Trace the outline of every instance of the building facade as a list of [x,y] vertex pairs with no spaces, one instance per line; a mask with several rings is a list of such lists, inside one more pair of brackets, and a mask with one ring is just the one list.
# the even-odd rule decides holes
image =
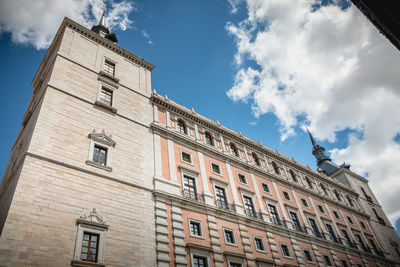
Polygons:
[[0,266],[253,266],[400,266],[399,239],[368,185],[368,180],[350,171],[349,166],[334,164],[310,134],[319,169],[315,171],[271,149],[196,113],[151,90],[151,75],[154,65],[118,46],[116,36],[107,29],[103,19],[90,30],[65,17],[32,83],[34,91],[3,178],[0,190]]

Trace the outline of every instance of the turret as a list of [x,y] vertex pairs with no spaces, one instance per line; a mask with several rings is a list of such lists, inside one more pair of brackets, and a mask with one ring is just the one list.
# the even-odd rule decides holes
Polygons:
[[106,25],[105,18],[105,12],[104,10],[101,18],[98,24],[93,26],[91,29],[93,31],[97,33],[101,36],[115,43],[119,42],[118,41],[116,36],[115,33],[110,32],[110,31]]

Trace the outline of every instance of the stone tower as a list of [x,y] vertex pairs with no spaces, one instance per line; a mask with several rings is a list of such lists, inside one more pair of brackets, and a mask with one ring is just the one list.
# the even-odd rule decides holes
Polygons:
[[153,163],[153,146],[149,126],[152,120],[152,109],[150,104],[152,64],[116,45],[116,36],[105,27],[104,18],[90,30],[67,18],[64,19],[32,82],[34,90],[0,187],[0,266],[100,266],[104,266],[104,258],[112,266],[155,266],[155,252],[154,205],[152,199]]

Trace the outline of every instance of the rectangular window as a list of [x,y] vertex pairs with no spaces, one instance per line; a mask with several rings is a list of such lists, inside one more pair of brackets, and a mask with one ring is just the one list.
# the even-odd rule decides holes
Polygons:
[[247,215],[251,217],[256,217],[256,215],[253,203],[252,198],[247,196],[243,196],[243,200],[246,214]]
[[342,229],[341,230],[342,234],[344,238],[345,238],[349,245],[352,243],[348,234],[346,230]]
[[236,244],[235,235],[234,237],[234,232],[233,230],[225,229],[224,230],[224,235],[226,244],[231,244],[235,245]]
[[305,257],[306,261],[309,262],[313,262],[313,258],[311,252],[308,250],[303,250]]
[[293,223],[294,227],[297,231],[302,231],[302,228],[299,221],[296,213],[292,212],[290,212],[290,216]]
[[327,255],[323,255],[323,256],[326,266],[332,266],[332,263],[330,257]]
[[353,221],[351,217],[349,216],[347,217],[350,224],[353,224]]
[[268,184],[262,183],[262,187],[264,192],[269,193],[270,193],[270,190]]
[[229,267],[242,267],[242,264],[240,263],[230,262],[229,265]]
[[97,262],[98,246],[99,239],[99,235],[87,232],[84,232],[82,244],[81,253],[81,260],[84,261]]
[[104,64],[104,68],[103,71],[108,74],[112,76],[114,76],[115,72],[115,64],[107,60],[106,60]]
[[308,207],[308,202],[305,200],[307,199],[301,198],[302,203],[304,207]]
[[290,201],[291,199],[289,193],[287,191],[283,191],[283,193],[284,199]]
[[343,259],[341,259],[341,260],[343,267],[348,267],[347,261]]
[[201,223],[196,221],[189,220],[190,230],[190,235],[192,236],[201,237],[202,235]]
[[247,184],[247,181],[245,175],[238,173],[238,178],[239,182],[243,184]]
[[321,213],[325,213],[323,207],[320,205],[318,205],[319,210]]
[[314,219],[310,218],[309,217],[309,222],[312,229],[313,233],[316,237],[320,237],[320,234],[318,228]]
[[107,149],[99,146],[97,145],[94,146],[93,155],[93,162],[97,164],[105,166],[106,165],[107,155]]
[[101,102],[105,104],[110,106],[112,105],[112,101],[113,91],[107,88],[103,87],[102,86],[100,93],[100,102]]
[[277,214],[277,210],[275,206],[270,204],[268,204],[268,208],[270,215],[272,223],[276,224],[281,225],[278,213]]
[[221,174],[220,166],[218,164],[212,163],[211,164],[212,172],[217,174]]
[[216,202],[217,207],[225,209],[228,209],[228,205],[226,196],[225,189],[221,187],[217,186],[215,186],[215,190]]
[[181,157],[182,161],[187,163],[191,164],[192,162],[191,154],[183,151],[181,153]]
[[183,178],[183,196],[188,197],[193,199],[197,199],[197,196],[195,182],[195,178],[184,175]]
[[363,229],[366,229],[366,227],[363,221],[360,221],[360,223]]
[[336,219],[340,219],[340,218],[337,212],[335,211],[333,211],[334,215],[336,218]]
[[332,241],[338,242],[337,238],[336,237],[335,233],[331,225],[330,224],[326,224],[326,229],[327,229],[329,234]]
[[263,238],[255,237],[254,236],[254,240],[255,246],[257,251],[260,251],[265,252],[265,248],[264,243],[262,239]]
[[283,256],[286,257],[291,257],[291,255],[288,245],[284,244],[280,244]]
[[193,266],[196,267],[208,267],[208,265],[207,258],[202,256],[193,255]]

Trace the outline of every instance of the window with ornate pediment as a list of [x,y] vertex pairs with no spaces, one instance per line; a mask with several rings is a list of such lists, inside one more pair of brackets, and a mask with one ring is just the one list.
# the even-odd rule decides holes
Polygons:
[[90,144],[88,158],[86,161],[86,164],[95,167],[108,171],[112,171],[111,165],[112,153],[111,153],[113,148],[116,144],[111,135],[107,135],[103,128],[102,132],[98,133],[95,130],[87,136],[90,140]]
[[253,151],[252,156],[254,162],[257,166],[261,166],[260,160],[259,159],[256,153],[254,153]]
[[209,145],[214,146],[214,140],[212,136],[209,132],[205,132],[205,143]]
[[293,182],[298,182],[297,177],[293,170],[289,170],[290,175]]
[[272,162],[272,166],[274,170],[274,171],[276,174],[280,174],[280,173],[279,169],[277,165],[273,160]]
[[180,119],[178,119],[177,124],[177,128],[178,132],[182,133],[183,134],[187,135],[187,127],[184,121]]
[[230,147],[232,155],[233,155],[237,157],[239,157],[239,153],[237,148],[235,144],[234,143],[230,143]]
[[71,262],[71,266],[94,266],[101,267],[106,266],[104,262],[104,254],[106,235],[109,226],[105,222],[102,216],[94,209],[87,214],[83,212],[77,220],[76,219],[77,233],[75,243],[75,248],[72,261]]

